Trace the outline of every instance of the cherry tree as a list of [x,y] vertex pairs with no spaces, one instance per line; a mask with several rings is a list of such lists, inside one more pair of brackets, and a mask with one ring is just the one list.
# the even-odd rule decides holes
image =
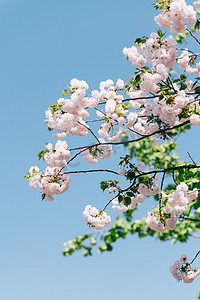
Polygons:
[[[76,180],[76,173],[80,174],[104,172],[106,177],[99,185],[102,190],[107,201],[105,206],[96,208],[92,203],[86,206],[82,214],[86,222],[92,230],[65,243],[64,256],[72,255],[76,250],[83,250],[83,256],[92,255],[93,248],[97,247],[100,252],[111,251],[115,242],[120,238],[124,238],[129,234],[136,234],[140,237],[155,236],[162,241],[185,242],[200,228],[200,200],[199,196],[200,184],[200,165],[195,162],[190,153],[188,153],[189,163],[182,161],[176,151],[176,139],[187,131],[193,126],[200,125],[200,107],[199,103],[200,91],[199,76],[200,70],[199,53],[195,52],[200,43],[198,36],[200,24],[198,17],[200,6],[200,0],[196,1],[189,5],[183,0],[156,0],[154,7],[158,12],[154,20],[159,28],[148,37],[144,36],[135,39],[134,46],[123,48],[123,54],[135,68],[134,74],[127,82],[120,78],[115,83],[111,78],[100,82],[98,90],[89,90],[89,86],[84,80],[72,79],[67,87],[63,91],[60,98],[45,111],[46,125],[50,132],[54,131],[53,138],[57,139],[55,145],[47,143],[44,150],[38,153],[39,159],[43,159],[47,165],[46,169],[41,172],[37,166],[31,167],[25,177],[29,179],[29,185],[33,188],[39,187],[43,200],[53,201],[55,195],[63,194],[69,189],[71,180]],[[194,269],[193,264],[200,252],[197,248],[193,258],[188,259],[186,254],[180,255],[180,259],[171,264],[170,271],[175,279],[190,283],[200,274],[200,269]],[[101,169],[97,167],[89,167],[85,170],[67,170],[71,163],[80,157],[90,165],[98,165],[99,160],[108,159],[117,145],[120,145],[121,157],[113,169]],[[134,220],[134,214],[142,202],[147,201],[149,197],[154,197],[155,205],[141,220]],[[116,211],[120,211],[120,214],[113,223],[106,210],[109,205]],[[80,146],[72,148],[70,142],[74,135],[80,137]],[[90,143],[85,143],[84,138],[87,135],[91,137]],[[103,245],[98,243],[97,232],[103,241]],[[192,39],[196,43],[189,43]]]

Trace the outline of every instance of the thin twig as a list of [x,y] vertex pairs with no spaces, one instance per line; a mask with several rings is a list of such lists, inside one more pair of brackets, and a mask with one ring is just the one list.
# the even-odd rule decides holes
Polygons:
[[196,164],[188,151],[187,152],[187,153],[190,158],[195,165],[196,165]]
[[170,83],[173,90],[177,93],[177,92],[174,87],[172,82],[169,76],[168,75],[168,80]]
[[100,145],[100,142],[96,135],[94,133],[91,129],[80,122],[78,121],[79,124],[83,126],[87,129],[88,129],[98,142]]
[[73,171],[65,172],[66,176],[68,174],[76,174],[85,173],[100,172],[107,172],[112,173],[118,175],[120,175],[115,171],[114,171],[106,169],[96,169],[92,170],[87,170]]
[[[187,51],[191,53],[195,56],[200,56],[200,53],[196,53],[188,49],[187,50]],[[187,49],[181,48],[177,48],[177,50],[180,50],[183,51]]]
[[84,122],[86,123],[90,123],[93,122],[104,121],[104,119],[98,119],[94,120],[90,120]]
[[[191,169],[200,168],[200,165],[181,165],[183,166],[171,167],[163,169],[158,169],[150,171],[144,172],[135,176],[135,180],[136,179],[143,176],[150,175],[157,173],[162,173],[166,172],[165,173],[169,171],[173,171],[183,169],[189,169],[187,170]],[[130,186],[123,190],[121,190],[121,192],[125,192],[129,190],[134,184],[131,184]]]
[[162,80],[160,81],[168,87],[168,88],[173,89],[176,94],[177,94],[177,92],[173,86],[172,87],[164,81]]
[[[108,118],[112,120],[113,121],[117,122],[117,125],[119,125],[118,121],[116,120],[118,119],[114,119],[109,116],[105,115],[107,114],[105,113],[99,109],[98,108],[94,108],[103,114]],[[145,135],[139,133],[130,128],[126,128],[123,123],[122,126],[129,130],[135,134],[136,134],[140,136],[145,137]]]
[[[145,136],[141,137],[140,138],[126,141],[116,142],[105,142],[100,144],[103,145],[121,145],[126,143],[126,144],[130,143],[134,143],[142,140],[149,137],[170,131],[173,131],[171,130],[179,128],[185,125],[190,123],[190,121],[189,120],[179,124],[172,127],[170,127],[158,130],[152,133]],[[87,149],[100,145],[98,144],[94,144],[90,146],[83,146],[69,149],[69,151],[73,151],[82,149],[89,148]]]
[[[151,99],[159,97],[159,95],[155,95],[151,96],[139,97],[134,98],[124,99],[123,98],[122,102],[126,102],[131,100],[135,101],[140,100]],[[106,101],[102,102],[101,101],[98,105],[106,104]]]
[[102,211],[106,211],[105,210],[107,207],[112,201],[113,200],[117,197],[119,196],[119,192],[118,195],[117,195],[110,199],[110,200],[105,206]]
[[68,164],[72,161],[80,154],[85,151],[89,149],[91,147],[86,147],[84,148],[73,156],[67,163]]
[[[159,202],[159,212],[161,218],[161,211],[162,197],[162,193],[160,193]],[[163,174],[161,184],[161,190],[162,192],[164,181],[164,180],[166,172],[163,172]]]
[[194,258],[189,264],[190,266],[192,264],[200,253],[200,251],[198,251]]
[[175,173],[173,169],[172,177],[175,184],[175,185],[179,185],[178,184],[175,179]]
[[195,39],[198,44],[200,44],[200,41],[193,35],[191,31],[187,28],[186,30],[190,33],[191,36]]

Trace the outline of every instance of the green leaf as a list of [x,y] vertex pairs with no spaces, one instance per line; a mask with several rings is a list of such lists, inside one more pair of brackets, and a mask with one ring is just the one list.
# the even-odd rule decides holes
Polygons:
[[165,34],[166,33],[161,31],[163,30],[160,29],[158,30],[156,30],[159,37],[162,38]]
[[44,192],[41,196],[42,200],[44,200],[46,195]]
[[198,86],[194,89],[195,93],[200,94],[200,86]]
[[124,197],[121,195],[119,195],[118,198],[118,202],[121,203],[122,202]]
[[69,93],[69,91],[70,90],[66,89],[64,91],[63,89],[62,95],[63,97]]
[[135,172],[133,171],[128,171],[126,175],[126,176],[129,180],[133,180],[135,177]]
[[38,154],[39,161],[42,157],[44,161],[44,155],[49,152],[51,152],[47,149],[40,151]]
[[131,198],[129,197],[124,197],[123,199],[123,203],[126,207],[127,206],[131,204]]
[[24,176],[24,180],[31,177],[31,174],[29,172]]
[[139,45],[140,45],[146,42],[148,38],[149,37],[144,36],[141,38],[136,38],[134,42],[135,43]]
[[200,29],[200,19],[197,19],[196,24],[195,22],[194,28],[195,30]]
[[100,187],[104,192],[109,186],[109,185],[107,181],[103,181],[100,183]]
[[133,197],[136,195],[132,192],[127,192],[126,194],[128,195],[126,196]]

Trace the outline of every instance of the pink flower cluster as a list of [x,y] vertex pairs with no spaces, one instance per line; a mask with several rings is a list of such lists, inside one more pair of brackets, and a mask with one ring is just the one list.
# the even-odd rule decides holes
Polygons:
[[171,217],[166,220],[165,221],[166,225],[165,226],[164,221],[161,221],[161,217],[160,217],[159,213],[156,213],[155,215],[154,211],[148,211],[147,214],[146,220],[146,224],[153,230],[155,231],[162,232],[166,231],[167,229],[172,230],[175,226],[177,219],[177,217],[174,211],[171,211]]
[[200,115],[194,114],[193,114],[190,116],[190,120],[191,124],[196,125],[200,125]]
[[182,255],[180,259],[174,262],[173,266],[170,267],[170,271],[175,279],[184,281],[184,283],[191,283],[200,273],[200,269],[196,269],[192,270],[190,265],[188,264],[186,255]]
[[186,209],[188,204],[192,202],[193,200],[197,198],[198,194],[198,192],[197,188],[195,188],[191,191],[188,191],[188,187],[186,183],[182,182],[176,187],[176,189],[172,194],[168,196],[167,204],[172,207],[173,211],[177,214],[177,213],[181,213]]
[[[151,33],[150,38],[144,43],[138,47],[124,48],[123,51],[124,55],[127,56],[134,66],[138,67],[143,66],[148,62],[153,68],[151,72],[147,71],[142,75],[143,81],[141,85],[141,89],[154,94],[159,90],[159,86],[157,85],[161,80],[165,80],[168,76],[169,70],[176,62],[176,52],[177,44],[174,40],[169,37],[165,39],[160,38],[157,33],[153,32],[155,33]],[[141,63],[139,66],[139,61]]]
[[101,229],[108,225],[111,221],[111,217],[107,215],[108,214],[101,210],[99,210],[95,207],[90,206],[92,205],[87,205],[84,210],[83,215],[85,219],[88,224],[93,226],[97,229]]
[[48,166],[53,167],[64,167],[67,165],[66,158],[67,160],[70,156],[70,152],[71,151],[67,150],[67,145],[66,141],[64,141],[58,140],[55,145],[55,147],[53,147],[51,143],[46,144],[46,148],[50,151],[46,153],[45,152],[44,159]]
[[44,194],[46,200],[50,201],[54,200],[53,196],[51,195],[56,194],[61,194],[68,190],[71,179],[70,177],[65,175],[62,169],[48,166],[45,171],[44,174],[39,173],[39,168],[36,166],[32,166],[29,170],[30,175],[29,182],[29,186],[33,188],[39,187],[40,188],[40,192]]
[[187,72],[188,73],[199,73],[200,71],[200,62],[199,62],[194,66],[189,65],[190,63],[194,64],[193,60],[193,56],[190,54],[189,53],[187,49],[186,48],[178,58],[178,61],[177,61],[179,65],[180,69],[181,69]]
[[[141,134],[150,134],[158,130],[159,126],[156,122],[152,123],[148,123],[146,119],[143,117],[151,114],[155,116],[159,116],[160,120],[167,123],[168,126],[174,126],[176,121],[186,121],[187,119],[180,118],[178,117],[184,109],[189,107],[190,117],[191,123],[195,125],[200,124],[200,116],[196,113],[192,112],[199,109],[199,104],[193,96],[187,96],[186,92],[193,92],[193,83],[190,79],[188,82],[188,89],[184,90],[180,90],[179,86],[175,83],[173,83],[173,88],[176,93],[169,100],[169,96],[164,96],[163,99],[154,98],[153,101],[141,99],[136,101],[130,100],[130,103],[135,110],[135,122],[129,126],[125,123],[125,117],[121,118],[118,118],[118,123],[125,124],[126,128],[133,128],[136,133]],[[142,97],[146,97],[146,91],[155,94],[159,89],[158,85],[162,80],[166,80],[169,70],[176,62],[176,53],[177,43],[169,37],[165,39],[159,37],[157,33],[152,33],[145,43],[142,43],[139,47],[124,48],[123,52],[131,61],[136,66],[138,66],[138,62],[134,63],[132,52],[147,58],[146,61],[152,66],[151,70],[142,71],[141,75],[142,81],[140,85],[140,90],[129,89],[126,93],[132,98]],[[198,63],[194,66],[189,65],[191,57],[188,55],[188,51],[186,50],[179,56],[178,61],[180,68],[190,73],[200,72],[200,63]],[[142,105],[144,108],[140,109]]]
[[[147,214],[146,220],[146,224],[153,230],[162,232],[168,229],[171,230],[175,227],[177,220],[177,216],[178,214],[183,212],[187,207],[187,205],[197,198],[198,194],[198,191],[195,187],[192,191],[188,191],[188,186],[183,182],[181,182],[176,188],[176,190],[172,193],[168,195],[162,192],[163,199],[168,201],[167,202],[167,203],[163,209],[164,213],[164,214],[159,210],[158,212],[150,211]],[[170,217],[168,217],[168,214],[170,214]]]
[[[87,161],[91,164],[97,163],[99,159],[100,160],[103,160],[101,159],[108,158],[112,153],[112,145],[108,145],[110,144],[104,146],[102,145],[96,146],[90,149],[87,149],[83,151],[83,155],[82,156],[83,160]],[[100,143],[104,143],[105,141],[104,139],[100,138],[99,141]]]
[[143,195],[147,195],[149,196],[158,194],[160,191],[160,187],[154,183],[155,184],[153,184],[149,187],[144,184],[145,183],[140,183],[138,188],[138,192],[142,194]]
[[144,195],[140,194],[135,195],[137,196],[131,198],[131,204],[127,206],[124,205],[123,202],[119,203],[117,198],[116,198],[111,201],[113,205],[112,208],[115,210],[122,211],[120,212],[125,212],[130,209],[130,210],[135,208],[136,204],[137,204],[141,203],[144,199]]
[[200,0],[196,0],[198,1],[194,1],[193,4],[198,10],[200,7]]
[[147,61],[152,67],[157,68],[158,73],[162,74],[162,78],[166,78],[166,70],[168,76],[168,69],[172,67],[173,67],[176,62],[176,54],[177,42],[175,41],[170,37],[165,38],[165,39],[160,37],[157,32],[154,32],[150,34],[150,38],[138,48],[138,50],[141,54],[147,58]]
[[167,3],[165,8],[161,11],[159,15],[154,18],[155,21],[159,26],[169,28],[171,33],[181,33],[185,32],[186,28],[185,20],[187,20],[188,25],[193,25],[196,21],[196,13],[193,7],[194,6],[188,5],[186,4],[185,0],[172,0],[168,3]]
[[140,47],[131,46],[133,47],[129,48],[125,47],[123,50],[123,54],[132,62],[133,66],[138,67],[145,66],[147,62],[147,58],[146,60],[140,50]]
[[47,127],[51,129],[58,129],[62,131],[66,131],[68,135],[72,135],[84,136],[88,133],[87,125],[86,125],[83,119],[89,116],[89,114],[85,108],[89,106],[89,102],[86,96],[86,91],[89,87],[86,82],[82,80],[80,81],[76,79],[72,79],[70,82],[71,86],[70,90],[71,92],[70,99],[60,98],[57,102],[60,109],[55,111],[48,109],[45,113],[47,120]]

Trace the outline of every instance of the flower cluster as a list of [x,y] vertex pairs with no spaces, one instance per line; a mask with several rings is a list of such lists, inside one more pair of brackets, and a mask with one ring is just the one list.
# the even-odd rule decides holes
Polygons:
[[[176,213],[182,213],[187,207],[187,205],[195,199],[196,199],[198,195],[198,191],[195,187],[192,191],[188,191],[188,187],[186,183],[182,182],[176,187],[176,189],[173,193],[169,195],[167,202],[167,206],[171,206],[173,211]],[[167,207],[166,209],[168,209]]]
[[66,99],[65,98],[61,98],[58,100],[56,105],[50,107],[45,113],[47,120],[47,127],[51,129],[58,129],[65,132],[70,135],[85,136],[88,132],[87,126],[83,119],[89,116],[89,114],[85,108],[89,106],[90,104],[86,95],[86,91],[89,87],[87,83],[82,80],[80,81],[75,78],[70,81],[71,87],[69,88],[70,98]]
[[[109,145],[102,146],[104,145],[100,146],[95,146],[91,148],[87,149],[83,151],[83,155],[82,156],[83,160],[87,161],[91,164],[97,163],[99,159],[100,160],[103,160],[101,159],[108,158],[112,153],[112,145],[107,144]],[[99,141],[100,143],[104,143],[105,141],[104,139],[100,138]]]
[[112,208],[115,210],[122,211],[120,212],[125,212],[130,209],[131,210],[135,208],[136,204],[137,204],[141,203],[144,199],[144,195],[140,194],[137,194],[135,197],[131,197],[131,203],[127,206],[123,204],[125,203],[121,202],[119,203],[118,199],[116,198],[115,198],[111,201],[113,205]]
[[200,273],[200,269],[196,269],[192,270],[191,267],[191,266],[187,261],[187,255],[182,255],[180,259],[174,262],[173,266],[170,267],[170,271],[175,279],[184,281],[184,283],[191,283]]
[[188,73],[199,73],[200,71],[200,62],[198,62],[195,66],[191,66],[194,65],[194,60],[193,55],[189,54],[188,49],[185,49],[182,53],[178,58],[178,60],[179,68],[187,72]]
[[46,147],[49,151],[44,154],[44,159],[48,166],[52,167],[56,167],[61,168],[66,166],[67,165],[66,158],[67,160],[70,156],[70,152],[71,151],[67,150],[67,145],[66,141],[64,141],[58,140],[54,148],[51,143],[47,143]]
[[198,1],[194,1],[193,4],[198,10],[200,7],[200,0],[196,0]]
[[53,194],[61,194],[68,190],[69,186],[69,184],[71,181],[71,177],[67,176],[66,178],[66,176],[61,168],[51,167],[48,166],[45,171],[44,174],[39,173],[39,169],[37,166],[33,166],[29,169],[29,173],[26,175],[29,180],[29,186],[33,188],[39,187],[41,192],[43,196],[42,198],[47,200],[50,201],[54,200]]
[[83,215],[86,221],[89,225],[93,226],[97,229],[101,229],[106,226],[111,222],[111,217],[107,215],[104,211],[100,210],[99,210],[95,207],[90,206],[92,205],[87,205],[84,210]]
[[177,217],[174,211],[171,211],[170,216],[167,220],[163,219],[163,215],[159,212],[154,213],[154,211],[148,211],[146,219],[146,223],[152,230],[160,232],[164,232],[165,230],[170,229],[170,230],[174,228],[177,220]]
[[158,211],[150,211],[147,213],[146,222],[148,226],[152,229],[156,231],[160,231],[162,232],[168,229],[171,230],[175,227],[177,220],[177,216],[178,214],[183,212],[187,207],[187,205],[197,198],[198,194],[198,191],[195,187],[192,191],[188,191],[188,187],[185,182],[181,182],[172,193],[168,195],[163,192],[162,191],[163,202],[167,204],[163,207],[163,212],[162,212],[160,207]]
[[[162,38],[162,34],[160,34],[153,32],[148,40],[137,47],[133,46],[130,48],[124,48],[123,51],[124,55],[127,56],[134,66],[139,67],[145,66],[147,62],[152,66],[152,70],[143,72],[142,77],[142,83],[140,87],[142,91],[143,90],[155,94],[159,89],[158,83],[162,80],[166,80],[169,72],[169,68],[173,67],[176,62],[176,52],[177,44],[174,40],[169,37],[165,39]],[[139,56],[140,60],[137,60]],[[139,66],[139,61],[141,63]]]
[[[155,22],[161,27],[165,27],[170,29],[170,32],[175,33],[181,33],[185,32],[186,28],[185,20],[187,20],[188,25],[192,25],[195,23],[196,19],[196,13],[193,7],[194,6],[188,5],[186,4],[185,0],[172,0],[167,3],[166,4],[163,10],[161,10],[160,14],[154,18]],[[196,5],[198,5],[197,2]]]
[[147,195],[149,196],[158,194],[160,191],[160,187],[154,183],[148,187],[148,186],[143,183],[141,183],[140,185],[139,183],[138,192],[141,193],[143,195]]

